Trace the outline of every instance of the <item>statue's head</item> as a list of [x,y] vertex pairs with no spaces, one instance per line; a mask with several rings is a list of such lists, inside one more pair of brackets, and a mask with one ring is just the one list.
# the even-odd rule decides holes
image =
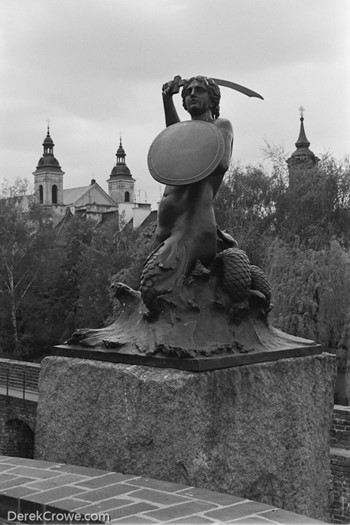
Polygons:
[[196,76],[185,81],[181,94],[184,108],[188,110],[185,103],[185,100],[188,88],[192,82],[196,82],[202,85],[203,88],[208,92],[210,100],[212,105],[211,110],[213,118],[219,118],[220,106],[219,106],[221,95],[220,88],[213,79],[202,76]]

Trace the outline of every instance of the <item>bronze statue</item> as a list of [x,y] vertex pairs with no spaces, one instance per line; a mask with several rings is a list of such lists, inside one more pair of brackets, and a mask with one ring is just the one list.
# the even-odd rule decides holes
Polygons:
[[[174,185],[167,184],[158,211],[158,223],[155,242],[156,248],[146,264],[142,276],[142,297],[149,307],[154,297],[172,291],[194,268],[197,261],[208,267],[214,262],[217,251],[217,230],[213,206],[213,201],[230,163],[233,144],[233,131],[230,121],[219,117],[220,89],[214,81],[198,75],[186,81],[183,86],[182,95],[183,106],[191,116],[192,121],[202,121],[216,127],[222,138],[223,150],[217,166],[205,178],[193,183],[177,185],[177,180],[172,181]],[[175,79],[163,85],[162,91],[166,126],[171,126],[180,122],[173,100],[173,95],[179,91],[179,76]],[[151,277],[155,265],[161,266],[162,271],[156,280]],[[195,163],[188,154],[187,163]],[[196,127],[188,132],[197,133]],[[227,238],[229,243],[233,244],[234,240]],[[184,131],[180,128],[179,133]]]
[[[219,117],[220,90],[216,81],[200,75],[185,81],[178,76],[163,85],[162,92],[166,126],[150,146],[148,165],[153,177],[166,185],[159,208],[158,221],[153,250],[145,262],[141,278],[141,289],[137,292],[121,282],[114,285],[114,294],[121,304],[115,322],[109,327],[96,330],[88,329],[77,330],[59,352],[67,356],[73,347],[78,356],[150,365],[201,370],[232,365],[232,357],[240,364],[247,361],[247,353],[251,362],[265,359],[268,352],[290,350],[300,352],[314,342],[284,334],[270,326],[267,319],[271,296],[269,284],[263,271],[250,263],[249,259],[229,234],[220,230],[216,225],[213,201],[230,163],[233,144],[233,131],[230,121]],[[181,123],[172,98],[177,92],[182,85],[182,104],[191,117],[189,121]],[[222,84],[252,96],[262,97],[254,92],[236,84],[217,80]],[[216,359],[202,359],[209,356]]]

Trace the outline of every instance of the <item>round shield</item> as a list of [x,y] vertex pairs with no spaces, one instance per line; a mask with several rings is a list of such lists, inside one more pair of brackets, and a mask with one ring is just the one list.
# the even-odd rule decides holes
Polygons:
[[168,127],[157,136],[150,147],[148,155],[148,168],[153,178],[159,182],[173,186],[190,184],[202,180],[214,171],[221,161],[225,148],[223,136],[217,127],[208,121],[192,120],[177,123]]

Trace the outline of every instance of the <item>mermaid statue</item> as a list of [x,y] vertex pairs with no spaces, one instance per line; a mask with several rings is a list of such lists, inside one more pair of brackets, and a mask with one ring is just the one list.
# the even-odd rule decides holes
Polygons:
[[[88,348],[97,348],[122,355],[124,360],[130,355],[174,358],[196,358],[264,353],[274,350],[309,345],[313,342],[284,334],[270,325],[267,318],[271,305],[271,293],[269,284],[263,270],[251,264],[246,253],[239,248],[234,238],[217,226],[213,203],[231,160],[233,145],[233,129],[230,121],[220,117],[220,89],[217,80],[198,75],[187,80],[177,76],[162,86],[162,94],[166,127],[154,140],[149,150],[148,165],[151,175],[165,186],[158,212],[157,226],[152,249],[143,266],[140,290],[134,290],[122,283],[114,283],[114,294],[120,305],[114,324],[102,329],[78,329],[66,344]],[[180,121],[173,98],[181,90],[183,108],[190,114],[190,120]]]

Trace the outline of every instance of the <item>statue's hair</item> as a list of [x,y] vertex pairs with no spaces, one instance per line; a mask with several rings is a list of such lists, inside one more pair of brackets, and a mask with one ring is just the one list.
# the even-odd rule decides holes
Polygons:
[[181,94],[184,108],[186,109],[185,103],[185,99],[186,93],[188,87],[192,81],[196,81],[204,85],[208,91],[210,99],[213,104],[212,110],[212,114],[214,119],[219,117],[220,111],[220,106],[219,106],[221,95],[220,88],[213,79],[202,76],[196,76],[185,81]]

